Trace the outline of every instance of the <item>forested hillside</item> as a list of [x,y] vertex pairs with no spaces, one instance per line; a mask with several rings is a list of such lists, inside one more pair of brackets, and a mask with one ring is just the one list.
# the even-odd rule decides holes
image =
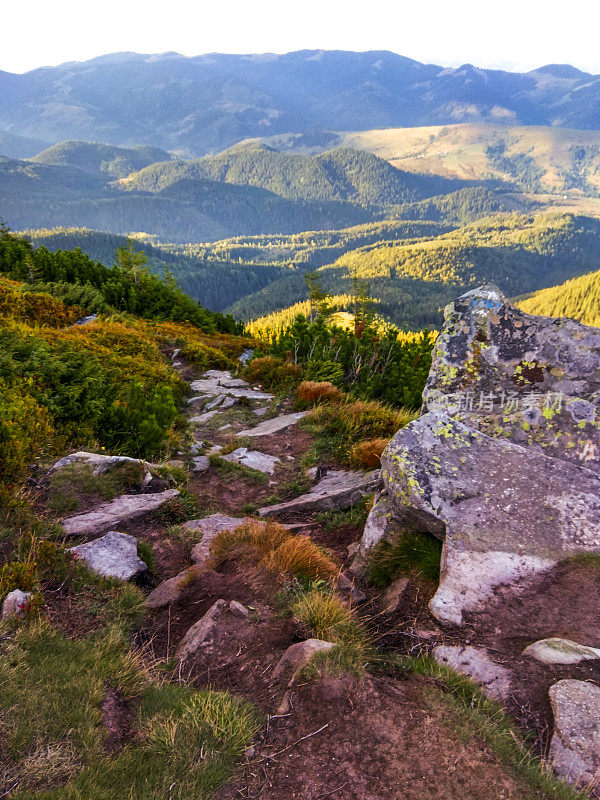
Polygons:
[[525,313],[554,317],[567,317],[579,320],[585,324],[595,327],[600,327],[600,270],[569,280],[559,285],[543,289],[526,298],[519,301],[518,305]]
[[[139,145],[132,148],[124,148],[92,142],[66,141],[50,147],[38,153],[31,160],[35,162],[57,166],[74,167],[88,173],[109,176],[113,179],[122,178],[149,165],[157,162],[170,160],[170,155],[165,151],[154,147]],[[0,153],[2,148],[0,142]]]

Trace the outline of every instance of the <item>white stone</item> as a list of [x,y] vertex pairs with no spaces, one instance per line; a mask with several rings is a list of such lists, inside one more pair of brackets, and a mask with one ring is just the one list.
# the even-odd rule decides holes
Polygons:
[[502,700],[509,696],[511,689],[510,671],[502,666],[494,663],[485,649],[468,646],[448,646],[442,645],[434,648],[433,655],[436,661],[447,666],[467,676],[480,686],[484,694],[495,700]]
[[1,616],[3,620],[13,616],[20,617],[26,612],[31,598],[33,596],[31,592],[26,592],[16,589],[8,593],[4,599],[2,605]]
[[67,535],[85,535],[97,533],[116,527],[125,522],[155,511],[167,502],[179,495],[179,491],[175,489],[171,489],[158,493],[153,493],[134,495],[123,495],[112,501],[104,503],[92,511],[67,518],[61,523]]
[[540,640],[530,645],[523,651],[523,655],[529,656],[544,664],[576,664],[586,660],[595,660],[600,658],[600,649],[582,645],[570,640],[559,638],[547,638],[549,639]]
[[224,456],[223,459],[229,462],[241,464],[247,467],[269,474],[273,474],[275,470],[275,465],[281,460],[277,457],[273,456],[256,451],[252,451],[245,447],[242,447]]
[[549,694],[555,721],[554,732],[551,742],[549,757],[555,772],[565,781],[572,784],[597,786],[600,779],[600,687],[590,682],[566,679],[559,681],[550,688]]
[[307,412],[299,412],[291,414],[284,415],[267,420],[250,429],[241,431],[236,435],[241,436],[255,437],[258,436],[271,435],[287,428],[295,424],[306,415]]
[[146,570],[147,566],[137,555],[137,542],[134,536],[116,531],[109,531],[106,535],[90,542],[70,548],[69,551],[85,562],[90,569],[105,577],[117,578],[125,581]]

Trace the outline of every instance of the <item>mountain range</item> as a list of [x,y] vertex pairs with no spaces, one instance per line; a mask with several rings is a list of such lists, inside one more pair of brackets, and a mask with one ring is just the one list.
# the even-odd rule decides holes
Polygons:
[[548,65],[525,74],[483,69],[467,64],[455,69],[418,62],[387,51],[358,52],[309,50],[285,54],[237,55],[214,54],[186,57],[176,53],[153,54],[116,53],[89,60],[36,69],[24,74],[0,73],[0,129],[13,135],[55,143],[70,139],[101,142],[129,147],[142,143],[194,157],[223,149],[243,139],[293,132],[317,136],[323,131],[355,131],[383,128],[482,122],[556,126],[600,130],[600,76],[585,73],[569,65]]

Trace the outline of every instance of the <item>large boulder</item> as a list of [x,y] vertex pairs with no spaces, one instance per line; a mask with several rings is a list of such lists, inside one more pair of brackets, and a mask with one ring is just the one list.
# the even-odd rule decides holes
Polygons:
[[554,732],[551,742],[549,757],[556,773],[567,782],[584,786],[597,786],[600,776],[600,687],[590,682],[569,679],[559,681],[550,688],[549,692],[554,718]]
[[117,527],[129,521],[153,512],[157,510],[166,503],[179,495],[179,491],[175,489],[169,489],[161,492],[135,495],[122,495],[114,500],[102,504],[92,511],[67,518],[61,523],[67,535],[86,535],[100,533],[108,529]]
[[468,427],[445,412],[429,412],[400,430],[382,454],[382,477],[397,524],[420,528],[444,540],[440,586],[429,607],[440,622],[462,625],[464,612],[478,609],[496,587],[548,569],[561,561],[577,554],[600,552],[600,477],[596,472],[568,461],[551,457],[503,439],[495,439]]
[[434,347],[432,366],[424,393],[424,411],[444,410],[457,419],[493,437],[505,438],[534,450],[596,470],[600,470],[600,331],[569,319],[531,316],[510,305],[497,287],[486,285],[465,294],[445,309],[444,328]]
[[148,566],[137,556],[137,540],[133,536],[117,531],[110,531],[106,535],[87,543],[70,548],[69,552],[86,563],[88,567],[102,576],[110,578],[117,578],[125,581],[146,570]]

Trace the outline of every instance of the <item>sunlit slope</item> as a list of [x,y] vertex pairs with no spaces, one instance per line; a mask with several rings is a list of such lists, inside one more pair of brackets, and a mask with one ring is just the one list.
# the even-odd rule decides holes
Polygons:
[[554,317],[567,317],[574,318],[589,326],[600,327],[600,270],[569,280],[559,285],[540,290],[517,304],[523,311],[531,314]]

